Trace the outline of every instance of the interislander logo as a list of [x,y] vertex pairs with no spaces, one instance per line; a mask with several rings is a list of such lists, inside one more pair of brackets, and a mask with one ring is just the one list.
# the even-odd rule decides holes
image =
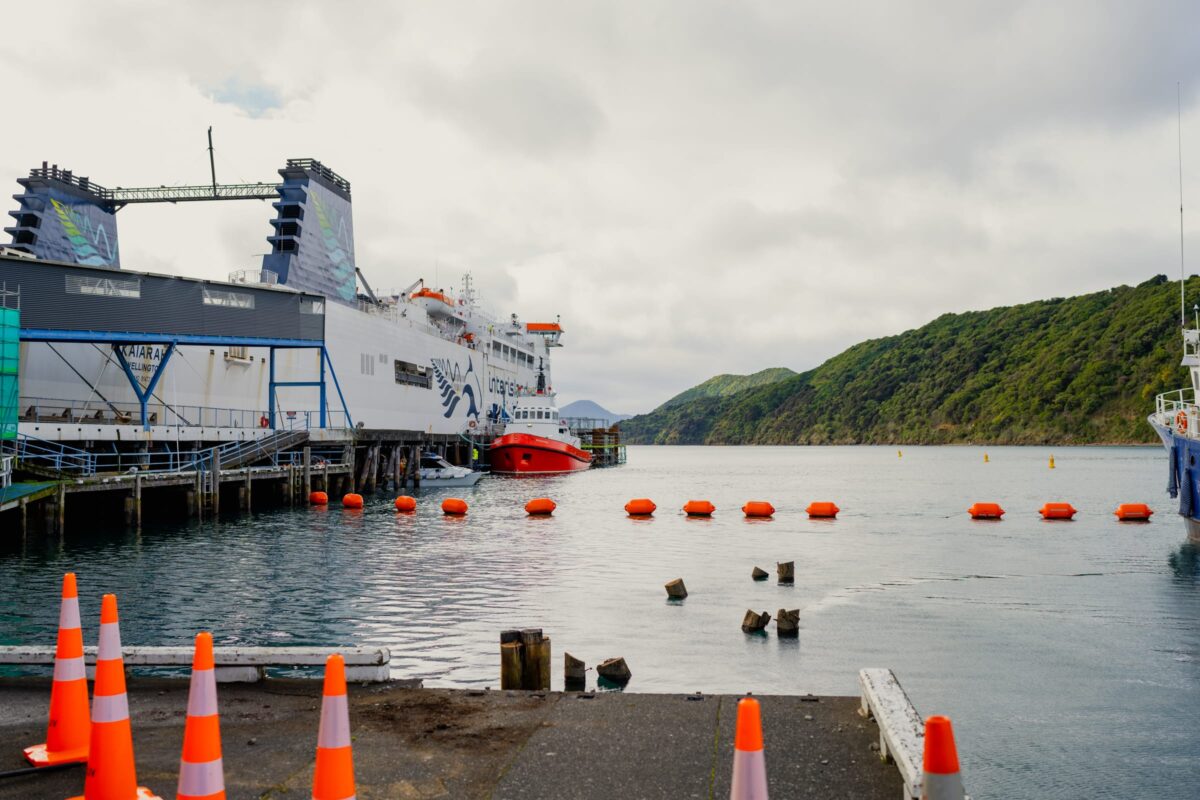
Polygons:
[[479,414],[477,399],[482,393],[478,377],[473,368],[473,362],[469,357],[467,370],[460,373],[459,365],[447,359],[430,359],[441,396],[441,401],[444,411],[443,416],[448,419],[453,415],[461,400],[467,399],[466,416],[478,420]]
[[80,264],[98,266],[107,266],[116,263],[116,249],[110,241],[104,224],[96,223],[69,204],[50,198],[52,206],[74,255],[75,261]]

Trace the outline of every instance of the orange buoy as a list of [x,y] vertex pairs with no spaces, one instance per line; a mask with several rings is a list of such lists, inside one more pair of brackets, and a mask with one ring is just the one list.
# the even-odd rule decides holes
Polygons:
[[417,503],[414,497],[402,495],[395,498],[394,505],[397,512],[411,512],[416,511]]
[[537,498],[530,500],[525,506],[526,513],[532,516],[547,516],[552,514],[556,508],[556,504],[551,498]]
[[312,491],[309,496],[309,502],[313,505],[326,505],[328,502],[328,496],[327,492],[321,491]]
[[360,494],[354,493],[348,493],[343,496],[342,503],[344,508],[359,509],[363,508],[364,502],[363,498]]
[[746,517],[753,518],[771,518],[775,512],[775,509],[771,503],[766,501],[748,501],[742,508]]
[[968,510],[972,519],[981,520],[1000,520],[1006,512],[997,503],[987,503],[975,502]]
[[686,515],[690,517],[709,517],[715,512],[715,507],[709,500],[689,500],[682,508]]
[[651,516],[656,509],[656,504],[651,500],[647,498],[637,498],[629,501],[624,508],[629,516]]
[[1120,521],[1136,521],[1149,522],[1150,516],[1154,513],[1145,503],[1133,503],[1131,504],[1120,504],[1114,513]]
[[833,502],[824,501],[820,502],[814,502],[809,505],[806,510],[810,518],[836,518],[840,508]]
[[467,514],[468,504],[464,500],[457,498],[446,498],[442,503],[441,508],[445,515],[460,516]]
[[1040,509],[1040,513],[1043,519],[1050,520],[1071,520],[1077,511],[1070,503],[1062,502],[1048,502]]

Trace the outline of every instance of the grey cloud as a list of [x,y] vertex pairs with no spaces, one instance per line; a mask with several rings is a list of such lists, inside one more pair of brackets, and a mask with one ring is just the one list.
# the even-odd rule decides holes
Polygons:
[[431,67],[418,77],[418,100],[422,106],[454,123],[462,132],[486,147],[494,146],[531,156],[550,156],[562,153],[580,153],[590,149],[605,127],[604,114],[583,84],[574,78],[560,65],[515,60],[492,54],[477,58],[466,68],[456,73]]

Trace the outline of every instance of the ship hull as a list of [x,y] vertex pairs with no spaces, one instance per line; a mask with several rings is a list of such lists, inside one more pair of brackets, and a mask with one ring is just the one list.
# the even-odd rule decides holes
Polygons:
[[1200,544],[1200,440],[1178,435],[1172,428],[1163,425],[1152,415],[1148,420],[1163,442],[1168,454],[1168,490],[1179,502],[1177,510],[1184,521],[1189,541]]
[[492,474],[513,475],[535,475],[560,474],[585,470],[591,467],[591,455],[585,451],[564,442],[530,434],[515,433],[503,435],[494,441],[489,450]]

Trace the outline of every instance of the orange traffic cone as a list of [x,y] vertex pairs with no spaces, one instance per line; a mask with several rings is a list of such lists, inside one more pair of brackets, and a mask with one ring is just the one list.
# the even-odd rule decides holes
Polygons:
[[90,721],[82,634],[75,573],[66,573],[63,578],[59,626],[49,710],[49,719],[45,743],[24,748],[25,758],[36,767],[87,761]]
[[325,670],[322,709],[318,737],[313,785],[313,800],[353,800],[356,792],[354,779],[344,660],[338,653],[328,656]]
[[961,777],[952,727],[950,719],[943,716],[930,716],[925,722],[922,800],[963,800],[965,792]]
[[211,633],[201,632],[196,637],[177,796],[177,800],[225,800],[226,796],[224,785],[212,638]]
[[768,794],[759,701],[752,698],[744,698],[738,702],[735,741],[735,747],[730,800],[767,800]]
[[162,800],[148,789],[137,786],[132,738],[119,629],[116,596],[107,593],[102,599],[99,641],[93,696],[89,755],[83,794],[70,800]]

